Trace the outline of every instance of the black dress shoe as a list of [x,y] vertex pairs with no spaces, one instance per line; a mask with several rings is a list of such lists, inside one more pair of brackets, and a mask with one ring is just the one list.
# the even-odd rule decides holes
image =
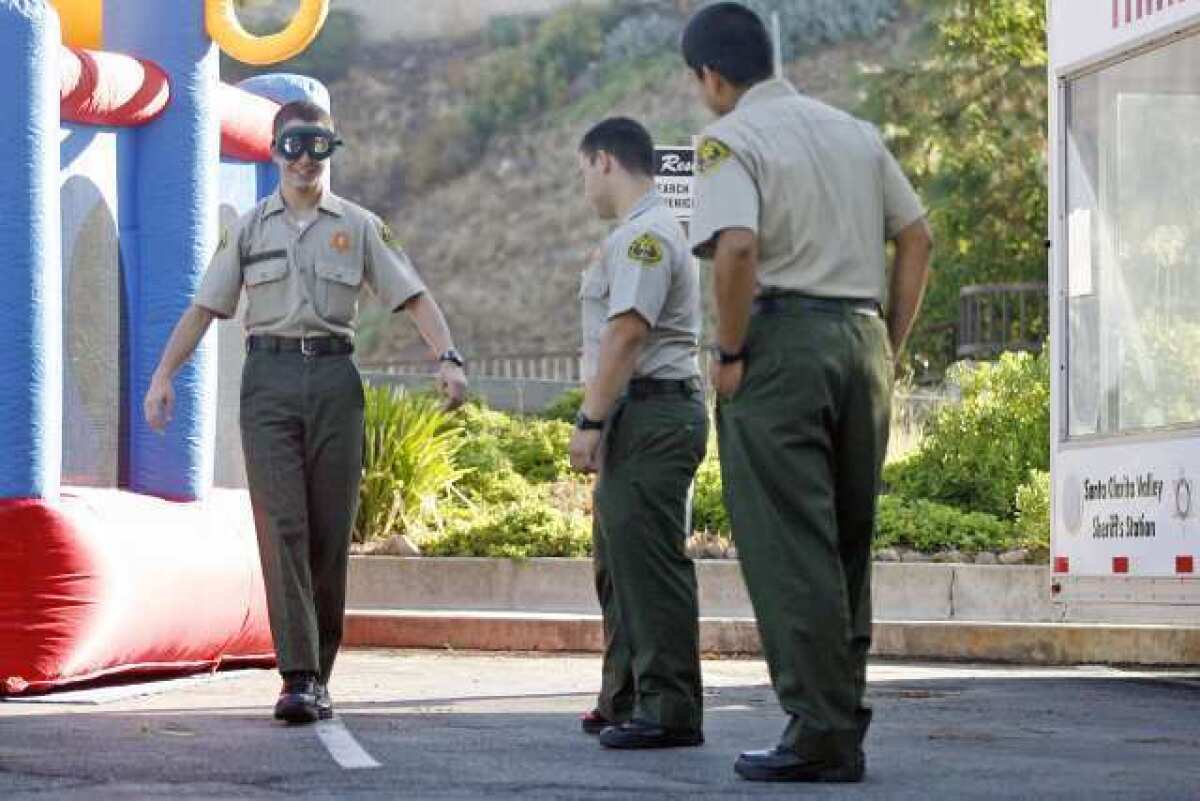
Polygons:
[[314,723],[319,717],[318,699],[319,687],[315,677],[309,674],[286,677],[274,710],[275,719],[295,724]]
[[618,724],[617,722],[607,718],[596,708],[580,716],[580,727],[585,734],[592,735],[599,735],[604,729]]
[[792,749],[777,747],[769,750],[746,752],[741,754],[735,763],[735,772],[743,778],[752,781],[778,782],[861,782],[864,774],[863,762],[860,757],[850,761],[831,761],[803,756]]
[[326,684],[319,684],[318,689],[317,702],[318,716],[320,720],[325,720],[332,719],[334,715],[334,709],[332,699]]
[[631,721],[604,729],[599,736],[600,743],[607,748],[620,749],[649,749],[699,746],[704,743],[703,733],[699,730],[672,730],[647,721],[635,719]]

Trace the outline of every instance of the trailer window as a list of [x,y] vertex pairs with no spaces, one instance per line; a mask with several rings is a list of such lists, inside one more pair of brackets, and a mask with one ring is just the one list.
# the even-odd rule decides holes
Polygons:
[[1191,37],[1072,81],[1067,86],[1066,108],[1067,300],[1068,435],[1073,437],[1121,433],[1200,423],[1200,37]]

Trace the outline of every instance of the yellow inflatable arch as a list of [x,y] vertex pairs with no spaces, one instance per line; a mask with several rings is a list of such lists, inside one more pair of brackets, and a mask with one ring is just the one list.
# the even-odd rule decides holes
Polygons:
[[227,55],[243,63],[260,66],[281,62],[300,54],[309,46],[322,29],[329,12],[329,0],[302,0],[296,14],[287,26],[277,33],[264,36],[256,36],[247,32],[238,19],[234,0],[204,0],[207,30],[210,36]]

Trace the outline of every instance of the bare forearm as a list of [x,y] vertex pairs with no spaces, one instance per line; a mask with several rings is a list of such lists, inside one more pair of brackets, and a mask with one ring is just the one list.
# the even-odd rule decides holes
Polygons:
[[440,307],[427,291],[411,299],[404,308],[423,339],[435,355],[440,355],[454,347],[451,333]]
[[724,232],[718,244],[714,259],[714,292],[717,311],[717,343],[723,351],[730,353],[740,352],[744,345],[752,303],[756,290],[756,278],[758,262],[757,242],[752,232],[746,231]]
[[887,320],[889,337],[894,353],[899,355],[911,331],[921,305],[929,277],[929,265],[932,249],[932,240],[927,226],[923,221],[903,231],[897,241],[889,297]]
[[617,398],[628,383],[634,372],[638,356],[644,343],[648,328],[640,318],[632,319],[618,318],[609,323],[602,336],[596,375],[587,385],[582,410],[587,417],[594,420],[601,420],[607,418]]
[[187,309],[174,329],[161,357],[154,376],[170,381],[182,366],[191,356],[205,335],[215,316],[210,310],[193,305]]

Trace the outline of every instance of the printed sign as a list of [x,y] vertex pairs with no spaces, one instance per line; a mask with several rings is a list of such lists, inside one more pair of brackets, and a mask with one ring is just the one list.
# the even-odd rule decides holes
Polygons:
[[681,222],[687,222],[691,219],[694,190],[694,177],[695,149],[691,147],[657,147],[656,152],[655,179],[658,192],[666,204]]

